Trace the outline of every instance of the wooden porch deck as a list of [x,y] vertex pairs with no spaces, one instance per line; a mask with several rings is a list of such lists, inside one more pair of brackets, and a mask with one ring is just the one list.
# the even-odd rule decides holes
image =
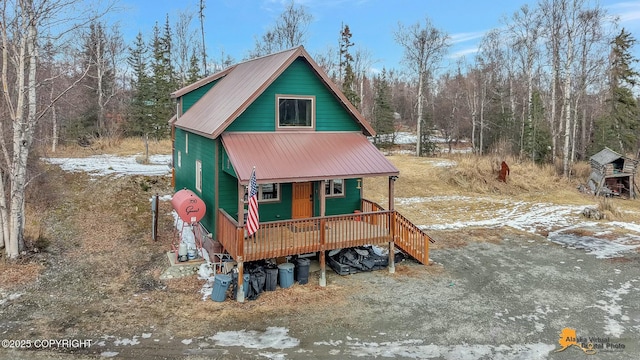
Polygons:
[[434,242],[431,238],[396,211],[389,211],[370,201],[363,200],[361,213],[261,223],[257,232],[252,237],[245,237],[244,227],[239,225],[235,219],[220,208],[218,215],[217,239],[228,253],[238,262],[251,261],[315,252],[373,244],[378,244],[394,242],[398,247],[407,252],[423,264],[428,263],[428,252],[429,242]]

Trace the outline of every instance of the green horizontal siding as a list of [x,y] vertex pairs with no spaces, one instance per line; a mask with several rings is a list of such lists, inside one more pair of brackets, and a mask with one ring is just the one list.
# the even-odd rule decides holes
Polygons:
[[224,171],[220,171],[218,177],[219,191],[219,195],[218,206],[226,211],[230,215],[237,220],[238,206],[238,186],[237,179]]
[[183,95],[181,98],[182,102],[182,113],[184,113],[190,109],[197,101],[217,83],[221,79],[219,79],[212,82]]
[[316,100],[315,106],[316,110],[316,131],[359,131],[360,127],[355,120],[338,99],[321,80],[306,61],[300,58],[295,61],[225,130],[228,131],[276,131],[276,94],[315,96]]
[[[291,183],[285,183],[280,185],[280,200],[276,201],[263,202],[259,202],[259,214],[261,222],[265,222],[291,219],[292,187]],[[238,207],[237,200],[237,180],[228,173],[221,172],[219,180],[220,192],[219,206],[237,220],[237,212]],[[245,209],[247,208],[245,203]]]
[[[360,209],[361,205],[360,189],[357,189],[358,179],[345,179],[345,196],[341,197],[326,197],[325,215],[328,216],[334,215],[349,214]],[[315,198],[319,200],[320,182],[317,182],[315,186],[314,185]],[[315,201],[315,215],[320,215],[320,206],[319,201]]]
[[[185,148],[187,132],[181,129],[176,129],[175,136],[175,158],[177,162],[177,152],[181,151],[181,162],[179,167],[177,163],[175,165],[175,192],[185,188],[191,190],[202,199],[207,207],[206,213],[202,221],[203,225],[210,231],[215,231],[215,183],[214,179],[215,173],[215,154],[216,140],[209,139],[192,133],[188,133],[188,153]],[[195,166],[196,160],[200,160],[202,164],[202,191],[196,190],[196,183]]]

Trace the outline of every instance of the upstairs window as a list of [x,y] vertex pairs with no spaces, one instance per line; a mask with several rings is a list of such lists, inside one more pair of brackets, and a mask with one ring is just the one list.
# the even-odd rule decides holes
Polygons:
[[315,115],[314,104],[314,97],[277,96],[277,112],[278,128],[313,128]]

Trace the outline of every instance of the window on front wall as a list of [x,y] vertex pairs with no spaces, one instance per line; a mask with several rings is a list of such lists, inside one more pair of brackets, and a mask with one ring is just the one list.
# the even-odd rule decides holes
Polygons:
[[287,128],[296,127],[313,128],[314,124],[314,97],[297,97],[279,96],[277,99],[277,119],[279,128]]
[[202,164],[200,160],[196,160],[195,165],[195,175],[196,181],[195,185],[196,189],[200,192],[202,192]]
[[325,193],[326,197],[335,197],[344,196],[344,180],[342,179],[335,179],[333,180],[326,180],[325,183]]
[[[258,184],[258,201],[261,202],[279,201],[280,191],[280,187],[278,183],[271,183],[267,184]],[[248,201],[248,188],[246,185],[244,188],[244,202],[247,203]]]
[[189,141],[188,133],[185,133],[185,153],[188,154],[188,147],[189,143],[188,139]]
[[181,151],[178,151],[177,154],[177,167],[180,168],[181,168]]

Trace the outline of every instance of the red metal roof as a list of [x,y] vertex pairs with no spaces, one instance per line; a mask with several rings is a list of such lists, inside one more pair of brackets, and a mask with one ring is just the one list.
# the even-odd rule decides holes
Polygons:
[[363,134],[355,132],[303,132],[243,133],[237,132],[222,134],[222,142],[237,175],[241,183],[248,183],[253,166],[256,166],[256,177],[259,183],[310,181],[335,178],[349,178],[373,176],[396,176],[400,173]]
[[174,98],[179,97],[211,82],[219,79],[218,83],[205,94],[187,111],[178,117],[175,123],[176,127],[191,131],[209,138],[217,138],[272,82],[276,80],[289,65],[299,57],[304,58],[315,72],[334,93],[354,118],[362,127],[366,135],[374,135],[375,131],[368,122],[346,98],[343,94],[311,57],[302,46],[296,48],[243,62],[210,76],[171,94]]

